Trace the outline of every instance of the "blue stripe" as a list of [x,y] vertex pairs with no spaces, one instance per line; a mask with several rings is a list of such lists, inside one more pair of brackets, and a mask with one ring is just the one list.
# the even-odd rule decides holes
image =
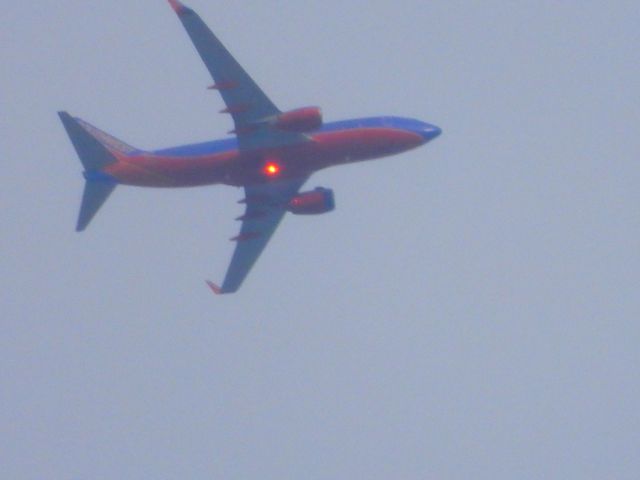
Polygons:
[[[422,130],[430,125],[418,120],[400,117],[386,116],[384,117],[372,117],[346,120],[327,123],[322,126],[319,130],[313,133],[333,132],[358,128],[392,128],[415,131]],[[165,156],[187,157],[194,156],[211,155],[237,149],[238,143],[236,138],[225,139],[186,145],[157,150],[150,152],[156,155]]]
[[236,138],[229,138],[220,140],[205,142],[174,147],[153,151],[151,153],[162,156],[177,156],[181,157],[186,156],[196,156],[209,155],[223,152],[233,150],[238,148],[238,143]]

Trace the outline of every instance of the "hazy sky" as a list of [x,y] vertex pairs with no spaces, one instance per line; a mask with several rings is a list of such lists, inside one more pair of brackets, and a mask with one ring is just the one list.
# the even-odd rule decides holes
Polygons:
[[82,188],[81,165],[55,113],[64,108],[140,148],[156,148],[222,137],[230,126],[218,94],[205,89],[211,79],[166,1],[107,2],[72,0],[42,0],[35,2],[2,1],[0,20],[0,153],[4,169],[0,200],[0,477],[10,479],[452,479],[637,479],[640,468],[640,53],[640,3],[633,1],[296,1],[246,2],[191,0],[193,6],[280,109],[320,104],[327,120],[382,114],[410,116],[441,126],[445,133],[430,145],[396,157],[319,172],[308,184],[334,188],[338,210],[318,218],[287,217],[239,294],[215,298],[202,280],[222,280],[232,251],[241,191],[225,186],[178,190],[118,188],[84,234],[73,232]]

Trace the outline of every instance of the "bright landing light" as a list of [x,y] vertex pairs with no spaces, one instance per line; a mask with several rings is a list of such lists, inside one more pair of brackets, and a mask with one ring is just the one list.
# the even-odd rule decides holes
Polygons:
[[264,174],[268,176],[275,176],[279,174],[281,170],[281,168],[279,164],[274,162],[269,162],[267,163],[266,163],[263,169]]

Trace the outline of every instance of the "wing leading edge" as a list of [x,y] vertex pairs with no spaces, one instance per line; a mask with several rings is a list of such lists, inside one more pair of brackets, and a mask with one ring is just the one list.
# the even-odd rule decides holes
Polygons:
[[282,113],[246,72],[204,22],[197,13],[177,0],[169,0],[215,83],[208,88],[220,91],[226,108],[220,112],[232,115],[235,127],[231,132],[237,135],[240,148],[247,149],[276,144],[294,143],[307,140],[305,136],[293,133],[275,131],[266,127],[265,122]]
[[246,198],[242,201],[246,203],[245,213],[237,220],[242,220],[241,232],[232,239],[237,245],[223,282],[220,287],[207,280],[207,283],[216,294],[231,293],[237,291],[267,244],[287,211],[287,204],[297,193],[308,178],[303,178],[275,183],[245,187]]

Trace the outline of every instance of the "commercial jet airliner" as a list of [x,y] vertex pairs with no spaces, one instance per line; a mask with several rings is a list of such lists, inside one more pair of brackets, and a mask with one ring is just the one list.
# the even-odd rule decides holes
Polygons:
[[206,281],[215,294],[237,292],[285,214],[321,214],[334,210],[334,195],[331,189],[321,187],[301,192],[301,188],[314,172],[332,166],[389,156],[423,145],[441,134],[440,128],[418,120],[389,116],[356,119],[324,123],[319,107],[305,107],[283,112],[272,102],[232,56],[196,13],[178,0],[169,0],[214,81],[208,88],[221,94],[226,107],[220,112],[231,115],[234,125],[231,138],[152,151],[137,149],[96,128],[88,123],[65,112],[58,113],[84,168],[85,186],[76,229],[83,231],[118,184],[149,187],[184,187],[222,184],[244,188],[245,212],[238,219],[241,223],[240,232],[231,239],[237,243],[223,282],[219,285]]

